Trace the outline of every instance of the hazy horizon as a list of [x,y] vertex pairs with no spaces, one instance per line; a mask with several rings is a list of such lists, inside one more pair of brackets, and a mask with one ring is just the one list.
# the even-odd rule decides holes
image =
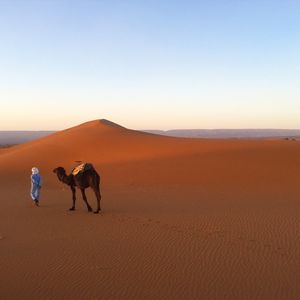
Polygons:
[[2,130],[0,127],[0,132],[8,132],[6,133],[13,132],[36,132],[34,133],[41,132],[54,132],[68,129],[88,122],[99,121],[104,120],[129,129],[141,131],[160,131],[164,132],[177,131],[188,131],[197,130],[210,131],[225,130],[241,131],[245,130],[254,131],[258,130],[259,131],[277,131],[275,130],[284,131],[300,131],[300,128],[275,128],[277,127],[271,128],[261,128],[257,127],[232,128],[228,127],[220,128],[216,127],[216,128],[188,128],[182,127],[166,128],[164,129],[153,126],[157,128],[137,128],[129,127],[122,123],[115,122],[115,120],[111,120],[104,118],[99,118],[91,120],[84,120],[79,123],[73,124],[69,126],[57,129],[45,128],[47,129],[26,129],[28,128],[20,129],[14,129]]
[[126,127],[140,130],[144,129],[201,128],[283,128],[300,128],[300,86],[300,42],[298,35],[300,28],[300,3],[293,1],[238,1],[153,1],[149,2],[129,1],[62,1],[13,1],[0,3],[0,36],[2,45],[0,49],[0,97],[1,101],[0,120],[0,130],[58,130],[74,126],[88,120],[98,119],[99,114]]
[[94,121],[108,120],[108,121],[129,129],[144,131],[165,131],[163,132],[182,130],[201,130],[205,131],[222,130],[233,130],[237,131],[244,130],[248,130],[253,131],[258,130],[263,131],[274,130],[287,131],[300,130],[300,126],[299,128],[290,128],[268,127],[264,128],[256,127],[243,127],[237,128],[225,127],[223,128],[219,127],[203,128],[199,127],[197,128],[185,127],[181,127],[165,128],[165,129],[154,126],[156,128],[137,128],[129,127],[122,123],[115,122],[115,120],[110,120],[103,118],[96,118],[98,119],[88,120],[83,120],[83,121],[79,123],[73,124],[70,126],[65,127],[57,129],[50,128],[40,129],[26,129],[28,128],[21,129],[15,128],[17,129],[10,129],[6,130],[0,128],[0,132],[54,132],[63,130],[89,122]]
[[[300,130],[296,129],[183,129],[161,130],[156,130],[146,129],[141,131],[159,135],[178,137],[191,138],[226,139],[234,138],[239,139],[250,139],[273,138],[291,138],[300,139]],[[59,131],[0,131],[0,146],[4,146],[20,144],[44,137],[52,134]]]

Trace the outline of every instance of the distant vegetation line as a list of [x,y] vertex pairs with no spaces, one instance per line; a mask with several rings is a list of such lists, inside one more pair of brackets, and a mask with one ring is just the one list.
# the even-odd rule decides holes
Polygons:
[[16,144],[0,144],[0,148],[3,148],[1,149],[5,148],[9,148],[14,146]]

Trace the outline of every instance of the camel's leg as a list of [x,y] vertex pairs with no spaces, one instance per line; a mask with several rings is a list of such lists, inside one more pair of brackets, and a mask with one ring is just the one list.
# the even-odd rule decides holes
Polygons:
[[71,211],[75,210],[76,195],[76,190],[74,186],[69,187],[71,188],[72,194],[73,205],[69,210]]
[[95,193],[97,200],[97,210],[93,213],[99,213],[99,212],[101,209],[100,205],[101,195],[99,188],[94,188],[96,189],[93,189]]
[[92,209],[87,200],[86,193],[85,195],[85,190],[83,189],[81,189],[81,191],[83,199],[87,206],[89,212],[93,210]]

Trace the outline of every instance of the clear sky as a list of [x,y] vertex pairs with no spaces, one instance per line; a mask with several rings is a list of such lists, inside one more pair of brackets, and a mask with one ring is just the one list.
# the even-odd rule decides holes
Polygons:
[[204,1],[146,0],[50,1],[0,0],[0,130],[16,130],[63,129],[89,120],[106,118],[127,127],[138,129],[214,128],[300,128],[300,1],[282,0],[208,0]]

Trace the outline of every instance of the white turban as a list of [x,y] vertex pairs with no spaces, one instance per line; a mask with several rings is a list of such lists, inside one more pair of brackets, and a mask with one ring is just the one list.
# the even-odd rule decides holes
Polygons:
[[38,168],[34,167],[32,169],[32,174],[38,174],[39,172]]

